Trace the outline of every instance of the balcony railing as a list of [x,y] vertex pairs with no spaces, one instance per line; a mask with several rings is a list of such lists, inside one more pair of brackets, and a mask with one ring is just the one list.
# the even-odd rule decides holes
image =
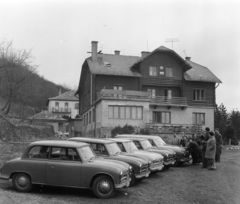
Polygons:
[[183,106],[187,106],[187,98],[185,97],[173,97],[169,98],[171,97],[160,96],[156,96],[153,98],[151,98],[151,102],[149,103],[153,104],[157,104],[156,105],[160,104],[165,105],[172,105]]
[[117,99],[121,100],[125,99],[132,100],[140,100],[149,101],[151,105],[155,105],[174,106],[179,106],[186,107],[187,105],[187,98],[185,97],[171,97],[171,98],[163,96],[156,96],[153,98],[151,97],[149,92],[143,91],[138,91],[120,90],[104,89],[97,93],[97,100],[102,99]]
[[202,133],[202,125],[188,124],[168,124],[150,123],[146,123],[146,124],[145,128],[151,133],[155,133],[153,134],[160,133],[179,133],[183,132],[187,134]]
[[62,107],[58,108],[54,108],[53,106],[52,111],[52,113],[71,113],[71,109],[69,108],[60,108]]
[[150,93],[142,91],[138,91],[120,90],[104,89],[97,93],[97,100],[102,99],[117,99],[121,100],[125,99],[134,100],[143,100],[150,101],[149,94]]

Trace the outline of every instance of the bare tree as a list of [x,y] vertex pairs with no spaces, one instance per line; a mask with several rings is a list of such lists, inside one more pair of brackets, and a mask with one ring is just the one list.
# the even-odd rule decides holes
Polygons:
[[6,102],[2,109],[2,111],[6,114],[8,114],[11,108],[13,101],[17,99],[19,94],[24,94],[22,91],[21,86],[25,84],[30,75],[36,71],[36,66],[30,66],[30,59],[32,59],[31,52],[31,50],[22,49],[18,50],[14,50],[12,41],[8,42],[2,42],[0,45],[0,77],[1,75],[0,82],[0,89],[1,93],[4,97],[6,100]]

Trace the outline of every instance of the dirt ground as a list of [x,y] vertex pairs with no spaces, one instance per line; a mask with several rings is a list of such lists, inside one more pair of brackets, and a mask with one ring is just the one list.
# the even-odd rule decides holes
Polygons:
[[[59,204],[76,203],[80,204],[87,203],[108,203],[106,204],[144,203],[179,204],[240,204],[240,150],[224,150],[221,159],[221,163],[217,163],[217,171],[210,171],[206,169],[201,169],[200,165],[195,166],[188,164],[186,164],[180,167],[173,167],[168,170],[152,175],[148,178],[127,189],[119,190],[114,198],[104,200],[95,198],[91,190],[49,187],[43,187],[37,186],[29,193],[19,193],[14,190],[10,182],[0,181],[0,204],[54,204]],[[1,155],[0,156],[0,165],[1,163]],[[4,148],[0,146],[0,150]]]

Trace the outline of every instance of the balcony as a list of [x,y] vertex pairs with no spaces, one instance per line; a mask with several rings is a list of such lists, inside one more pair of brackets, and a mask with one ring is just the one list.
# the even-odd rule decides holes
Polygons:
[[121,90],[120,90],[104,89],[97,93],[97,101],[101,99],[106,99],[123,100],[133,100],[150,101],[149,94],[148,92],[140,91]]
[[170,109],[173,106],[177,106],[182,108],[183,109],[187,107],[188,106],[187,103],[187,98],[185,97],[171,97],[159,96],[155,96],[155,97],[150,99],[151,101],[150,100],[150,105],[155,106],[153,107],[160,106],[166,106]]
[[202,125],[186,124],[168,124],[150,123],[146,123],[145,129],[147,129],[150,133],[155,134],[162,133],[166,134],[168,133],[172,134],[174,133],[178,134],[182,132],[183,132],[186,134],[192,134],[196,133],[201,134],[202,132]]
[[71,113],[71,109],[69,108],[54,108],[53,106],[52,111],[52,113],[59,113],[70,114]]
[[101,99],[106,99],[125,100],[129,100],[144,101],[148,101],[153,107],[160,106],[166,106],[169,108],[171,108],[173,106],[177,106],[182,108],[186,108],[188,106],[187,103],[187,98],[185,97],[171,97],[171,98],[163,96],[155,96],[154,98],[150,97],[150,93],[145,91],[140,91],[120,90],[104,89],[97,93],[97,101]]

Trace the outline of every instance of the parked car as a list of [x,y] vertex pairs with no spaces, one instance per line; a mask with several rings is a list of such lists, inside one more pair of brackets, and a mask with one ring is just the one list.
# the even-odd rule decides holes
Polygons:
[[148,165],[148,161],[145,160],[140,158],[135,158],[121,154],[121,151],[116,143],[116,142],[104,139],[94,138],[73,137],[68,140],[72,141],[83,142],[90,144],[96,155],[105,158],[103,159],[108,159],[120,161],[125,162],[132,166],[132,170],[131,181],[130,185],[133,185],[135,182],[135,180],[141,180],[149,176],[150,171],[149,170]]
[[50,140],[48,141],[40,141],[32,143],[29,145],[21,157],[6,162],[0,170],[0,179],[7,180],[12,179],[12,182],[15,189],[22,192],[27,192],[31,190],[33,184],[71,187],[92,189],[96,197],[103,198],[111,198],[115,193],[116,189],[124,188],[129,186],[131,179],[130,170],[130,166],[123,162],[116,162],[98,158],[96,156],[89,144],[66,141],[58,141]]
[[[131,139],[139,150],[143,150],[149,152],[154,152],[160,154],[164,157],[164,162],[163,162],[165,170],[166,169],[167,169],[171,167],[171,166],[175,164],[176,160],[175,161],[176,153],[174,151],[170,150],[162,150],[158,149],[155,147],[153,147],[147,139],[140,139],[136,137],[128,137],[123,136],[122,138],[127,138]],[[119,135],[115,137],[117,138],[121,138],[122,135]]]
[[159,154],[151,152],[149,152],[138,150],[138,149],[132,140],[128,139],[120,138],[107,138],[110,140],[115,141],[118,145],[123,154],[128,156],[137,157],[143,158],[149,160],[149,168],[151,172],[157,172],[162,170],[164,166],[163,163],[163,156]]
[[152,146],[153,146],[161,150],[174,150],[172,151],[176,152],[176,159],[175,166],[180,165],[191,160],[191,158],[189,152],[185,150],[185,148],[179,146],[173,145],[169,145],[164,142],[160,136],[144,135],[118,135],[117,137],[127,138],[132,137],[130,138],[135,138],[148,139]]

